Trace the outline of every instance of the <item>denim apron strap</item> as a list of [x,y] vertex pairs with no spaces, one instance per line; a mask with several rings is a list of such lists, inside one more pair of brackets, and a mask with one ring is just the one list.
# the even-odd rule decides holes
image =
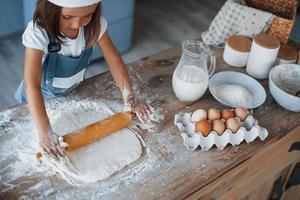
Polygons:
[[[48,51],[48,53],[44,62],[42,71],[43,73],[42,86],[44,85],[43,82],[46,85],[51,83],[47,83],[51,80],[53,80],[54,76],[55,68],[57,60],[57,52],[61,50],[61,44],[57,42],[56,43],[56,38],[51,34],[47,32],[48,37],[49,39],[49,43],[47,47]],[[45,88],[44,86],[43,88]],[[45,64],[46,63],[48,64]]]
[[84,79],[85,72],[91,59],[92,52],[92,48],[89,48],[82,51],[81,55],[77,57],[65,56],[58,53],[60,47],[56,44],[58,44],[53,36],[50,33],[48,36],[50,41],[48,47],[48,55],[43,65],[43,75],[44,79],[42,85],[42,91],[49,96],[54,96],[67,93],[71,91],[79,85]]
[[[80,85],[80,84],[84,79],[85,72],[91,60],[92,53],[93,47],[88,48],[82,51],[81,55],[77,57],[65,56],[58,53],[60,51],[61,45],[57,42],[55,37],[47,32],[49,40],[48,49],[48,53],[43,63],[42,70],[42,75],[41,88],[44,98],[47,98],[68,93]],[[16,92],[15,97],[18,102],[22,103],[27,101],[23,81],[22,81],[19,86]]]

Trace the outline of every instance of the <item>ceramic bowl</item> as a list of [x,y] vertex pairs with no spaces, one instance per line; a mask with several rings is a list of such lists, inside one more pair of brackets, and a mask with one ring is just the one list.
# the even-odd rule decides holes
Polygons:
[[300,112],[300,97],[295,95],[300,92],[300,65],[294,64],[283,64],[275,66],[271,70],[269,76],[269,86],[270,92],[273,97],[278,104],[284,108],[288,110],[296,112]]
[[261,84],[258,81],[251,77],[245,74],[239,72],[227,71],[222,71],[224,72],[219,72],[215,74],[210,78],[209,83],[209,90],[215,99],[219,101],[221,103],[227,106],[233,107],[234,108],[239,106],[241,105],[234,105],[231,103],[226,101],[219,96],[221,95],[216,92],[215,88],[223,84],[236,85],[243,87],[248,90],[252,97],[252,103],[248,105],[244,106],[248,109],[252,109],[257,107],[263,104],[266,98],[266,94],[265,90]]

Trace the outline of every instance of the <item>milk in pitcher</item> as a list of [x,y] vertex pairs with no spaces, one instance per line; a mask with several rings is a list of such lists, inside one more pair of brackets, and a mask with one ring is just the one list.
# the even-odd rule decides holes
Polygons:
[[172,79],[172,83],[174,92],[178,99],[184,102],[192,102],[197,100],[202,97],[206,90],[208,86],[208,82],[209,78],[208,73],[201,68],[193,65],[185,65],[180,72],[177,68],[175,71]]

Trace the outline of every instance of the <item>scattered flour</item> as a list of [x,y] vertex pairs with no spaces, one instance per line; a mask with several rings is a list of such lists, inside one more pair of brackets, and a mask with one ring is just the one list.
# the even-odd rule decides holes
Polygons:
[[[136,160],[141,156],[142,150],[141,143],[134,133],[128,129],[123,129],[100,140],[94,142],[86,146],[67,153],[67,157],[62,161],[57,162],[45,154],[42,158],[42,164],[47,165],[72,185],[79,185],[96,182],[104,179]],[[114,113],[104,104],[99,102],[97,105],[89,104],[84,104],[72,103],[67,106],[60,108],[58,113],[57,110],[48,109],[48,113],[53,130],[58,134],[62,136],[90,124],[103,119]],[[33,133],[28,139],[26,144],[20,150],[20,158],[26,161],[34,162],[31,158],[38,149],[36,134]]]
[[127,101],[130,94],[132,97],[132,94],[130,90],[128,88],[130,87],[127,85],[125,85],[123,90],[122,93],[123,101],[125,102],[124,105],[125,103],[124,107],[124,111],[131,111],[131,108],[128,102]]
[[[158,122],[162,120],[162,116],[160,115],[156,115],[156,110],[155,112],[154,108],[150,105],[151,104],[143,99],[142,99],[148,106],[152,114],[150,114],[149,119],[145,121],[141,115],[140,113],[136,113],[136,115],[139,120],[139,121],[144,129],[150,129],[152,128],[154,124],[151,122]],[[123,89],[122,94],[124,102],[124,111],[132,111],[132,107],[130,105],[128,101],[128,97],[132,94],[128,88],[130,88],[126,85],[124,88],[124,91]],[[138,100],[140,99],[135,99]]]
[[[160,159],[152,152],[157,149],[151,149],[147,146],[153,143],[145,144],[139,136],[139,141],[133,133],[129,135],[122,133],[123,137],[118,138],[121,142],[128,137],[135,141],[142,142],[143,146],[141,156],[138,147],[135,151],[135,159],[140,158],[134,162],[108,178],[98,182],[89,184],[85,184],[80,187],[73,187],[61,179],[56,179],[55,184],[52,179],[56,177],[52,175],[58,174],[67,180],[73,185],[83,184],[82,179],[87,178],[86,171],[78,173],[78,170],[84,165],[69,169],[69,172],[73,170],[72,176],[66,171],[59,173],[55,162],[48,162],[48,165],[38,163],[34,156],[37,150],[37,139],[30,116],[25,106],[8,110],[0,113],[0,140],[2,141],[0,147],[0,196],[6,193],[11,193],[18,190],[18,196],[22,199],[43,199],[51,197],[57,199],[70,199],[86,197],[93,199],[105,198],[110,199],[116,195],[120,197],[121,193],[126,193],[125,188],[134,183],[142,183],[148,178],[154,168],[157,169],[157,163]],[[70,132],[86,125],[102,119],[107,114],[123,111],[123,104],[118,101],[109,101],[104,99],[95,101],[78,99],[70,99],[66,101],[65,97],[50,100],[46,105],[50,120],[55,131],[60,134]],[[158,108],[152,117],[155,120],[163,119],[164,116]],[[96,155],[89,149],[84,150],[89,155]],[[99,177],[107,176],[111,173],[108,173],[97,176]],[[158,138],[150,136],[151,141]],[[133,124],[139,124],[138,120],[135,120]],[[73,165],[68,166],[66,162],[64,167],[72,167]],[[69,156],[71,163],[75,161]],[[94,172],[89,171],[90,175]]]
[[239,106],[248,108],[249,106],[250,108],[253,102],[252,96],[249,91],[245,88],[241,86],[237,85],[225,84],[222,85],[218,86],[213,89],[217,97],[221,99],[220,100],[229,104],[235,107],[239,107]]

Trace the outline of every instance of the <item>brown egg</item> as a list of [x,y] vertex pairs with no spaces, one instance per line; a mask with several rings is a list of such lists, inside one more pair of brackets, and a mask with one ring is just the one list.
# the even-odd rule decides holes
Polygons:
[[240,123],[238,119],[236,118],[230,118],[226,120],[226,128],[230,129],[233,133],[237,132],[240,127]]
[[208,111],[208,120],[212,120],[210,121],[216,120],[221,118],[221,114],[219,110],[215,108],[210,108]]
[[212,129],[212,125],[210,121],[206,120],[202,120],[196,123],[196,131],[202,133],[202,135],[206,137],[207,136],[208,136]]
[[249,112],[246,108],[241,107],[237,107],[234,111],[235,112],[235,116],[239,118],[241,122],[242,121],[243,122],[247,117],[250,113]]
[[214,120],[212,123],[212,130],[216,131],[218,134],[218,135],[222,135],[225,129],[225,122],[222,120]]
[[226,120],[229,118],[235,117],[234,116],[234,112],[232,110],[228,109],[223,109],[221,112],[222,118]]

